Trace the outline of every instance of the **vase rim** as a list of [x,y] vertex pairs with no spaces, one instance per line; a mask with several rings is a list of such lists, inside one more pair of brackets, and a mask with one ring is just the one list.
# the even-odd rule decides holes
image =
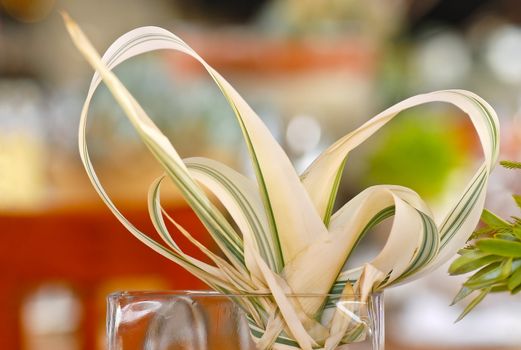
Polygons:
[[[223,293],[212,290],[191,290],[188,289],[184,290],[125,290],[113,292],[108,295],[108,299],[130,297],[175,296],[209,297],[270,297],[274,295],[271,293]],[[296,297],[302,298],[325,297],[354,297],[356,298],[361,296],[361,294],[357,293],[350,295],[343,295],[340,293],[319,293],[308,292],[304,293],[287,293],[286,296],[291,298]],[[383,295],[382,290],[377,292],[372,292],[368,295],[374,298]]]

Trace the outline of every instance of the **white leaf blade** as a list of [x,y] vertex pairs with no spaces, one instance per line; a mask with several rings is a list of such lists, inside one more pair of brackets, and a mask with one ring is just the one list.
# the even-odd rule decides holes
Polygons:
[[270,241],[270,231],[266,219],[262,216],[264,212],[262,202],[254,184],[247,178],[220,163],[202,158],[184,159],[187,166],[192,176],[216,196],[230,214],[242,233],[244,242],[244,250],[245,262],[249,272],[259,278],[260,272],[255,261],[251,255],[251,249],[256,249],[275,272],[283,265],[282,256],[275,254],[279,251],[276,247],[277,242]]
[[469,115],[476,128],[484,151],[485,163],[490,171],[497,160],[499,148],[499,124],[497,116],[491,107],[477,95],[464,90],[445,90],[411,97],[389,108],[368,121],[359,128],[340,139],[323,153],[302,175],[303,183],[318,211],[321,215],[325,215],[332,189],[334,188],[335,178],[349,152],[358,146],[402,111],[412,107],[432,102],[443,102],[455,105]]
[[218,73],[202,61],[227,98],[234,109],[238,118],[246,140],[261,192],[263,196],[267,214],[273,221],[272,229],[276,230],[279,239],[285,262],[290,261],[301,251],[312,243],[317,236],[326,234],[326,229],[301,183],[289,159],[280,146],[273,138],[269,131],[252,109],[226,80]]
[[[67,27],[75,44],[87,60],[102,76],[110,90],[129,118],[145,143],[164,167],[167,174],[171,177],[214,238],[219,246],[235,266],[240,268],[243,261],[241,242],[237,235],[222,215],[210,202],[190,177],[184,164],[175,150],[168,140],[153,123],[143,110],[117,78],[104,64],[95,50],[79,28],[72,20],[66,18]],[[86,130],[88,110],[93,94],[99,83],[94,75],[81,115],[79,133],[79,139],[80,155],[93,185],[108,206],[121,221],[121,215],[106,193],[98,178],[90,160],[86,140]]]
[[[176,36],[165,30],[154,27],[144,27],[126,34],[124,39],[117,41],[115,45],[128,46],[135,37],[139,36],[140,42],[133,43],[132,48],[127,50],[111,48],[105,56],[111,58],[112,67],[131,57],[141,53],[162,49],[171,49],[183,52],[198,60],[209,72],[221,89],[236,113],[250,151],[267,211],[273,229],[284,244],[284,260],[291,260],[294,255],[312,242],[316,235],[325,233],[325,228],[322,223],[300,182],[298,177],[288,158],[260,119],[227,81],[214,70],[189,47]],[[95,86],[97,77],[94,77],[91,87]],[[154,139],[158,135],[148,135]],[[128,112],[131,108],[124,109]],[[153,134],[153,130],[148,130]]]

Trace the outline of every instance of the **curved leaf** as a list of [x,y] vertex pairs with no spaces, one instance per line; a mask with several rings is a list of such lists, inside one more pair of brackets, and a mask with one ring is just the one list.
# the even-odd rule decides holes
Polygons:
[[[161,161],[166,166],[170,165],[172,169],[168,174],[181,189],[186,198],[190,199],[190,191],[183,191],[183,179],[174,179],[186,170],[183,166],[175,167],[181,160],[169,142],[160,132],[137,104],[119,81],[109,70],[127,59],[142,53],[163,49],[169,49],[183,52],[200,62],[217,84],[227,99],[236,115],[248,147],[271,228],[279,239],[279,248],[282,252],[285,261],[289,261],[300,251],[310,244],[319,234],[325,234],[326,230],[287,156],[257,115],[227,81],[178,37],[166,30],[155,27],[145,27],[134,30],[124,35],[112,45],[100,61],[96,52],[75,24],[68,20],[68,28],[75,43],[90,63],[100,74],[115,97],[146,143],[159,159],[167,154],[170,162]],[[211,208],[208,224],[203,209],[198,215],[202,216],[201,220],[213,231],[223,231],[224,224]],[[95,75],[91,84],[91,92],[99,83],[99,76]],[[232,243],[237,244],[235,236],[228,232]],[[86,109],[91,98],[90,93],[86,103]],[[201,193],[195,192],[195,198],[201,197]],[[230,258],[240,260],[239,256]],[[227,226],[224,231],[231,230]]]
[[[430,102],[443,102],[452,104],[464,111],[472,121],[480,138],[484,153],[485,160],[460,196],[455,202],[443,221],[438,227],[442,238],[441,242],[440,253],[429,265],[423,268],[427,272],[437,267],[453,255],[465,242],[471,234],[479,219],[483,206],[488,175],[496,162],[499,150],[499,122],[493,109],[480,97],[467,91],[459,90],[445,90],[411,97],[389,108],[371,119],[359,128],[340,139],[315,160],[302,175],[302,181],[321,216],[325,216],[331,194],[335,189],[335,181],[349,152],[363,142],[403,110]],[[415,279],[422,274],[414,274]]]
[[226,208],[242,232],[245,243],[245,257],[247,265],[250,271],[257,270],[247,249],[257,249],[270,268],[275,271],[280,271],[283,266],[283,260],[279,250],[277,238],[269,228],[261,198],[255,183],[241,174],[219,162],[204,158],[189,158],[184,161],[193,177],[209,189]]
[[462,319],[480,303],[491,290],[491,288],[486,288],[481,291],[465,308],[458,318],[457,318],[455,322],[459,322]]
[[502,260],[503,258],[499,256],[488,253],[477,251],[473,251],[468,253],[461,256],[453,261],[449,268],[449,273],[452,275],[457,275],[467,273],[477,269],[494,262]]
[[479,240],[476,244],[478,248],[482,251],[486,253],[493,254],[501,256],[519,258],[521,257],[521,243],[507,240],[499,239],[482,239],[484,240]]
[[[171,217],[166,214],[161,206],[160,195],[160,189],[164,176],[155,180],[150,187],[148,196],[149,212],[153,224],[160,236],[165,242],[169,246],[185,259],[208,273],[225,278],[238,290],[246,292],[250,292],[255,289],[251,286],[250,281],[245,281],[244,276],[239,273],[223,259],[212,252],[197,240],[185,229]],[[181,250],[172,237],[163,219],[163,213],[186,238],[214,262],[217,266],[213,266],[200,261],[186,254]]]
[[[110,70],[118,64],[135,55],[136,45],[131,53],[127,52],[127,56],[120,56],[115,59],[106,54],[102,61],[88,40],[74,22],[66,18],[67,27],[74,42],[91,65],[96,68],[98,72],[103,78],[109,89],[123,109],[147,146],[162,165],[169,176],[178,187],[221,249],[235,266],[242,270],[244,266],[242,242],[236,233],[219,211],[210,201],[190,176],[183,162],[169,141],[154,124],[122,84]],[[94,93],[100,82],[99,76],[95,73],[84,105],[80,121],[79,136],[80,155],[90,179],[98,193],[117,218],[128,228],[133,228],[132,224],[121,214],[110,198],[101,184],[90,159],[86,139],[87,116],[90,103]],[[121,42],[117,42],[111,46],[108,53],[115,50]],[[104,64],[108,61],[112,64],[109,68]],[[135,230],[129,230],[137,236]]]

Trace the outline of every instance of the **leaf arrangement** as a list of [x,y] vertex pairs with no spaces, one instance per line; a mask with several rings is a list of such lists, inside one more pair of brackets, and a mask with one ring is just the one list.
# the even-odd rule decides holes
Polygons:
[[[178,264],[218,291],[224,293],[268,293],[272,298],[253,298],[248,301],[237,300],[247,313],[251,330],[259,349],[334,349],[341,345],[361,339],[365,331],[347,320],[346,312],[334,307],[334,297],[360,295],[363,300],[372,292],[417,278],[442,264],[454,255],[465,243],[477,224],[483,208],[488,177],[496,161],[499,148],[499,128],[497,116],[488,103],[473,93],[461,90],[439,91],[411,97],[389,108],[338,140],[315,160],[303,174],[297,174],[289,159],[258,116],[232,86],[181,39],[168,31],[157,27],[138,28],[117,39],[101,58],[75,23],[65,15],[67,27],[76,46],[95,70],[81,116],[79,134],[80,154],[88,175],[98,193],[113,213],[134,236],[152,249]],[[412,190],[402,186],[384,185],[369,187],[333,213],[333,204],[348,154],[401,112],[412,107],[431,102],[452,103],[470,117],[480,138],[485,159],[445,216],[437,223],[428,205]],[[156,50],[175,50],[192,57],[202,65],[219,88],[232,108],[242,131],[255,173],[253,180],[218,162],[203,158],[182,159],[170,142],[111,71],[114,67],[137,55]],[[136,228],[117,208],[105,191],[97,176],[89,156],[86,139],[87,115],[94,91],[103,80],[150,151],[166,172],[150,186],[148,205],[151,219],[163,242],[157,242]],[[198,241],[161,207],[160,190],[162,182],[168,178],[177,186],[222,252],[224,257],[209,250]],[[348,271],[343,268],[360,239],[373,227],[392,215],[394,219],[386,244],[373,260]],[[200,261],[182,251],[168,230],[167,221],[172,223],[180,232],[210,258],[211,264]],[[216,196],[231,218],[231,223],[209,198],[207,192]],[[321,295],[317,298],[288,298],[288,293]]]
[[[476,231],[470,238],[471,242],[468,246],[458,252],[460,256],[450,265],[449,272],[452,276],[476,271],[464,284],[454,299],[453,304],[458,302],[474,293],[476,295],[467,305],[457,320],[461,320],[483,300],[489,292],[503,292],[507,291],[513,294],[521,292],[521,217],[514,217],[509,221],[503,219],[485,209],[481,217],[484,226]],[[509,169],[521,169],[521,162],[501,161],[501,165]],[[521,196],[514,194],[512,198],[521,210]]]

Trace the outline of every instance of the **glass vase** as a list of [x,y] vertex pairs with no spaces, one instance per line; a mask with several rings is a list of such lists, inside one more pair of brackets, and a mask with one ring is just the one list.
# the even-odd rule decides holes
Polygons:
[[[136,292],[116,292],[108,297],[107,324],[108,350],[294,350],[301,349],[294,339],[274,301],[273,296],[266,294],[225,295],[211,291]],[[315,340],[314,349],[343,350],[384,350],[384,327],[383,294],[370,294],[364,301],[358,296],[340,297],[336,295],[300,294],[286,296],[293,305],[319,305],[320,316],[316,316],[310,321],[302,323],[308,334]],[[276,305],[270,316],[257,314],[251,309],[252,305]],[[335,327],[330,326],[335,319]]]

